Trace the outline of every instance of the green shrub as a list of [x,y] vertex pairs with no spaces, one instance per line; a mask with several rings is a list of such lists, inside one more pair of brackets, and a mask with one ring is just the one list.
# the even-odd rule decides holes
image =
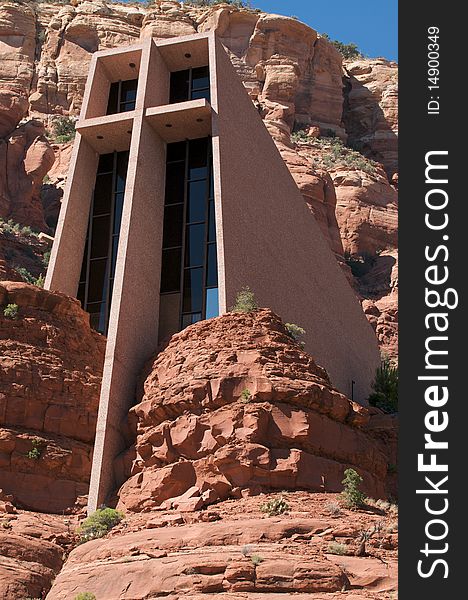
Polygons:
[[32,441],[32,446],[31,450],[27,453],[27,457],[32,460],[39,460],[42,454],[42,444],[41,440],[35,439],[33,440]]
[[318,150],[320,153],[312,158],[312,165],[318,168],[332,169],[343,166],[360,170],[369,174],[375,174],[379,164],[372,160],[367,158],[359,152],[345,145],[340,138],[336,137],[334,132],[330,129],[327,133],[332,135],[323,135],[317,138],[308,135],[304,129],[297,129],[291,135],[291,139],[296,143],[306,143],[313,148]]
[[295,341],[299,341],[302,336],[306,334],[306,331],[301,327],[296,324],[292,323],[287,323],[286,322],[285,327],[290,337]]
[[185,2],[185,5],[189,5],[199,7],[205,7],[214,6],[218,4],[229,4],[236,7],[241,8],[252,8],[250,0],[190,0]]
[[3,313],[4,317],[8,319],[14,320],[17,319],[18,315],[19,309],[18,305],[15,303],[10,303],[4,308]]
[[22,278],[24,282],[43,288],[45,282],[45,278],[44,274],[40,274],[37,278],[32,275],[26,268],[17,266],[14,269]]
[[44,274],[40,274],[35,280],[34,283],[37,287],[44,288],[45,281],[45,277]]
[[264,560],[261,556],[255,554],[250,557],[253,565],[256,566],[260,565]]
[[62,116],[55,119],[52,124],[53,138],[56,142],[61,143],[68,142],[74,139],[76,133],[75,126],[75,121],[69,117],[65,116]]
[[331,542],[330,542],[327,549],[328,553],[338,555],[347,555],[348,553],[348,549],[346,545],[333,541]]
[[344,471],[345,479],[341,482],[344,486],[344,491],[340,494],[344,504],[347,508],[354,509],[362,507],[364,505],[366,497],[364,493],[359,488],[363,481],[362,477],[353,469],[349,468]]
[[266,513],[270,516],[276,516],[284,513],[290,510],[289,504],[281,497],[272,499],[260,506],[260,510]]
[[343,58],[348,59],[353,59],[362,58],[363,56],[358,47],[355,43],[350,43],[346,44],[337,40],[333,40],[326,34],[321,35],[326,39],[342,54]]
[[34,276],[24,267],[17,266],[13,268],[22,278],[25,282],[32,284],[34,284],[35,280]]
[[0,232],[10,234],[16,235],[20,235],[26,237],[38,237],[38,234],[32,230],[30,226],[21,226],[20,224],[16,223],[11,219],[5,221],[0,217]]
[[398,412],[398,368],[392,364],[388,357],[384,357],[379,368],[377,369],[375,378],[372,387],[374,391],[369,397],[369,402],[371,406],[375,406],[388,413],[394,413]]
[[111,508],[101,508],[86,518],[78,529],[81,543],[94,539],[102,537],[111,529],[117,525],[124,517],[123,513]]
[[250,402],[252,396],[251,392],[247,389],[244,389],[241,394],[241,399],[246,403]]
[[42,260],[43,265],[47,268],[49,264],[51,253],[51,251],[50,250],[46,250],[48,251],[44,252]]
[[291,134],[291,140],[295,142],[296,143],[303,142],[307,143],[312,142],[314,138],[313,137],[308,135],[304,129],[300,129],[293,131]]
[[93,593],[89,592],[81,592],[75,596],[74,600],[96,600],[96,596]]
[[258,310],[258,305],[256,301],[255,296],[248,286],[246,286],[239,292],[237,294],[235,303],[231,310],[233,312],[238,312],[245,313],[252,312]]
[[325,506],[325,508],[331,516],[337,516],[341,513],[341,509],[340,505],[336,502],[328,502]]

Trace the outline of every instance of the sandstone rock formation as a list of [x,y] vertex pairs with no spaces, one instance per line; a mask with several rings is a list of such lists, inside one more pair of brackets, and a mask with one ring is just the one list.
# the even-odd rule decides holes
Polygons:
[[40,192],[44,177],[51,168],[55,161],[54,153],[47,139],[44,134],[45,130],[42,121],[33,120],[17,127],[7,140],[0,140],[0,217],[30,226],[39,231],[47,231],[48,228],[44,221],[43,210],[40,197]]
[[[286,493],[282,494],[289,507],[286,514],[270,517],[261,512],[260,506],[276,497],[263,495],[220,503],[213,509],[193,514],[178,512],[162,512],[128,516],[106,539],[90,541],[73,550],[47,596],[47,600],[61,600],[85,591],[94,593],[97,599],[141,600],[163,596],[171,600],[203,600],[213,597],[229,600],[278,600],[285,598],[328,600],[393,600],[396,587],[396,514],[387,504],[372,511],[354,512],[339,508],[338,498],[332,494]],[[367,545],[367,556],[355,557],[359,534],[376,525],[380,531]],[[348,555],[337,556],[328,552],[332,543],[342,544]]]
[[136,445],[121,458],[125,466],[134,457],[129,478],[119,491],[119,505],[127,511],[146,511],[162,506],[195,510],[246,490],[250,493],[266,490],[306,489],[316,491],[340,491],[344,468],[352,466],[362,474],[368,494],[376,498],[386,496],[385,481],[389,459],[372,438],[361,430],[371,420],[368,410],[352,402],[333,388],[325,371],[314,362],[288,334],[280,319],[268,309],[253,313],[243,314],[230,313],[221,317],[196,324],[173,336],[167,348],[156,358],[144,383],[144,394],[140,403],[130,410],[130,425],[136,432]]
[[73,548],[76,518],[34,513],[16,510],[6,513],[0,509],[0,597],[21,600],[28,598],[44,598],[52,583],[63,564],[66,552]]
[[[59,600],[90,591],[98,599],[142,600],[155,597],[203,599],[214,594],[222,599],[269,600],[292,596],[305,600],[311,595],[321,600],[392,600],[396,587],[397,511],[388,503],[374,500],[362,511],[348,511],[332,491],[340,491],[344,468],[352,466],[362,474],[366,493],[375,498],[394,490],[396,455],[396,418],[355,404],[333,389],[325,371],[291,338],[280,319],[267,308],[251,313],[233,313],[196,324],[174,336],[159,356],[144,369],[140,392],[143,400],[130,410],[127,434],[136,436],[136,444],[120,457],[121,469],[131,468],[130,476],[118,492],[118,507],[126,513],[123,521],[105,537],[78,545],[77,528],[80,515],[60,516],[20,510],[17,506],[46,512],[70,509],[79,494],[86,493],[105,338],[89,330],[88,319],[75,300],[22,283],[0,283],[0,305],[15,303],[21,309],[17,321],[0,317],[1,366],[4,374],[0,392],[0,596]],[[286,502],[284,513],[269,516],[263,505],[280,498]],[[375,531],[363,552],[361,543],[363,532]],[[332,554],[338,543],[341,555]]]
[[[13,495],[16,505],[34,510],[59,512],[72,508],[79,497],[87,494],[104,352],[105,339],[89,328],[89,316],[80,307],[76,300],[23,283],[0,282],[0,359],[2,374],[0,382],[0,487],[5,493]],[[7,304],[16,304],[19,310],[17,318],[6,318],[2,312]]]
[[394,178],[398,168],[398,65],[394,62],[379,58],[379,59],[364,59],[346,62],[345,69],[347,76],[345,80],[346,87],[344,119],[349,143],[363,151],[365,155],[383,164],[390,179]]

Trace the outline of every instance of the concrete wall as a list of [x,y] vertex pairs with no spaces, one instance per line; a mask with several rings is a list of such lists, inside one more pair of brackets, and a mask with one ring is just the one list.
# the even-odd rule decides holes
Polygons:
[[44,287],[50,290],[62,292],[71,296],[76,296],[82,264],[92,198],[98,161],[98,153],[77,133],[72,154],[63,201],[58,221],[57,228]]
[[140,117],[135,120],[132,139],[114,285],[94,451],[89,501],[89,510],[94,510],[105,501],[107,494],[122,482],[115,479],[114,459],[125,447],[122,422],[135,399],[136,380],[144,364],[156,350],[158,339],[159,301],[163,222],[166,146],[146,121]]
[[285,321],[297,323],[306,329],[306,348],[328,372],[334,385],[345,394],[351,395],[351,381],[355,381],[354,398],[365,402],[380,358],[376,337],[347,281],[270,136],[235,72],[220,42],[215,41],[215,83],[217,91],[212,98],[214,117],[214,159],[218,217],[218,246],[221,289],[220,297],[223,308],[232,306],[237,292],[246,284],[254,291],[261,306],[272,307]]

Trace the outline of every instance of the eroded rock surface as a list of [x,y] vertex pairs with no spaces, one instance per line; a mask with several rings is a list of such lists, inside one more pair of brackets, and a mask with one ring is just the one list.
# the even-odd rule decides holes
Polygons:
[[253,491],[265,490],[306,489],[316,491],[340,491],[344,468],[351,465],[362,474],[368,494],[376,498],[384,496],[388,459],[372,438],[361,430],[370,420],[370,412],[333,389],[325,371],[291,339],[280,319],[268,309],[251,313],[230,313],[218,318],[196,324],[173,336],[168,346],[155,360],[144,383],[144,393],[140,403],[130,410],[130,424],[136,432],[136,445],[120,458],[127,469],[131,459],[131,475],[119,492],[119,506],[131,511],[146,511],[161,506],[183,507],[194,510],[224,499],[245,489]]
[[[40,514],[13,509],[5,512],[0,505],[0,597],[7,599],[24,600],[31,598],[44,598],[56,576],[62,568],[67,552],[71,550],[74,544],[74,530],[77,524],[76,518],[56,515]],[[0,489],[0,504],[2,496]]]
[[[57,293],[51,293],[32,285],[14,282],[0,282],[0,359],[2,374],[0,382],[0,488],[14,497],[16,505],[34,510],[60,512],[72,508],[79,497],[87,495],[105,344],[106,339],[89,328],[89,317],[80,307],[78,301]],[[9,304],[18,305],[17,318],[5,318],[3,310]]]
[[[105,539],[88,542],[74,550],[53,585],[46,600],[61,600],[83,591],[92,591],[98,599],[140,600],[162,596],[175,600],[186,598],[201,600],[214,596],[228,600],[269,600],[293,597],[305,600],[311,596],[320,599],[362,600],[366,599],[393,600],[396,587],[396,514],[388,506],[356,513],[339,507],[339,499],[332,494],[286,493],[282,495],[290,509],[284,514],[270,517],[260,511],[261,505],[277,497],[263,495],[222,502],[212,509],[194,514],[174,511],[135,515],[128,514],[124,522]],[[367,543],[366,556],[355,557],[360,532],[371,529],[376,524],[380,532]],[[337,556],[329,552],[331,542],[342,544],[347,556]]]

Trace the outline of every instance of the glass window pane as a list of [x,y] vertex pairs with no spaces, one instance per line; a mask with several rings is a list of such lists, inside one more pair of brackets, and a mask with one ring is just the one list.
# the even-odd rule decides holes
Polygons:
[[189,179],[199,179],[207,176],[207,162],[208,138],[203,138],[201,139],[193,140],[189,142]]
[[175,205],[171,206],[166,206],[164,213],[164,224],[163,247],[168,248],[174,247],[182,245],[183,221],[183,205]]
[[196,90],[204,88],[208,88],[210,84],[209,77],[209,70],[208,65],[204,67],[194,68],[192,71],[192,89]]
[[81,303],[82,308],[84,308],[85,300],[85,290],[86,284],[84,283],[80,283],[78,287],[77,298]]
[[210,199],[214,199],[214,182],[213,169],[211,166],[210,172],[211,170],[210,177],[210,188],[209,193]]
[[136,106],[136,103],[133,101],[130,102],[120,103],[120,108],[119,112],[125,112],[134,110]]
[[206,290],[206,314],[205,318],[208,319],[219,316],[219,307],[218,288],[211,288]]
[[119,82],[111,83],[110,87],[108,104],[106,114],[114,114],[118,112],[118,100]]
[[181,71],[173,72],[172,71],[170,81],[170,103],[173,103],[185,101],[189,99],[189,70],[185,70]]
[[178,161],[180,160],[185,161],[186,153],[186,142],[178,142],[176,143],[172,143],[167,145],[167,162]]
[[216,244],[208,244],[207,273],[207,280],[206,285],[209,287],[213,287],[218,285],[217,268],[217,253]]
[[[192,225],[187,227],[186,232],[185,261],[185,267],[199,266],[203,266],[204,262],[205,246],[205,224],[200,224],[198,225]],[[189,312],[188,310],[183,312]]]
[[163,250],[162,255],[161,289],[161,293],[176,292],[180,290],[181,261],[182,249],[176,249],[174,250]]
[[215,210],[214,201],[210,201],[209,206],[209,213],[208,236],[208,242],[212,242],[216,241],[216,233],[215,214]]
[[95,303],[88,306],[88,311],[90,314],[90,323],[92,328],[101,333],[106,333],[106,302],[101,303]]
[[127,151],[117,153],[117,161],[116,184],[115,192],[121,192],[125,191],[125,186],[128,166],[129,152]]
[[190,182],[188,192],[187,217],[187,223],[200,222],[204,222],[206,219],[206,206],[207,184],[206,180],[200,180],[202,181]]
[[202,320],[202,314],[200,313],[195,313],[191,314],[188,314],[182,315],[182,329],[183,329],[192,324],[193,324]]
[[118,247],[119,241],[119,237],[117,236],[113,236],[112,243],[112,254],[111,271],[110,276],[114,278]]
[[86,239],[83,256],[82,266],[80,276],[80,282],[85,282],[86,280],[87,266],[88,244],[88,236]]
[[136,101],[138,79],[132,79],[134,80],[121,81],[121,94],[120,103],[127,103]]
[[106,283],[106,277],[108,262],[107,258],[90,262],[90,271],[88,293],[88,303],[97,302],[102,301],[105,296],[107,288]]
[[114,155],[113,153],[110,153],[106,154],[100,155],[99,160],[97,173],[105,173],[112,172],[113,168],[114,159]]
[[97,175],[94,192],[93,211],[93,215],[107,214],[111,212],[112,185],[112,172],[104,175]]
[[114,221],[113,234],[119,234],[120,230],[122,215],[124,199],[124,193],[116,193],[115,196],[114,217]]
[[90,258],[107,257],[109,250],[108,250],[110,230],[110,215],[93,217],[92,228],[91,251]]
[[193,100],[200,99],[206,99],[209,103],[210,99],[210,92],[209,88],[204,90],[194,90],[191,95],[191,99]]
[[201,312],[203,304],[203,268],[197,268],[195,269],[185,270],[184,275],[183,309],[182,307],[182,312]]
[[165,201],[166,205],[169,204],[184,203],[185,173],[185,162],[178,162],[176,163],[168,164],[166,171],[166,182]]

